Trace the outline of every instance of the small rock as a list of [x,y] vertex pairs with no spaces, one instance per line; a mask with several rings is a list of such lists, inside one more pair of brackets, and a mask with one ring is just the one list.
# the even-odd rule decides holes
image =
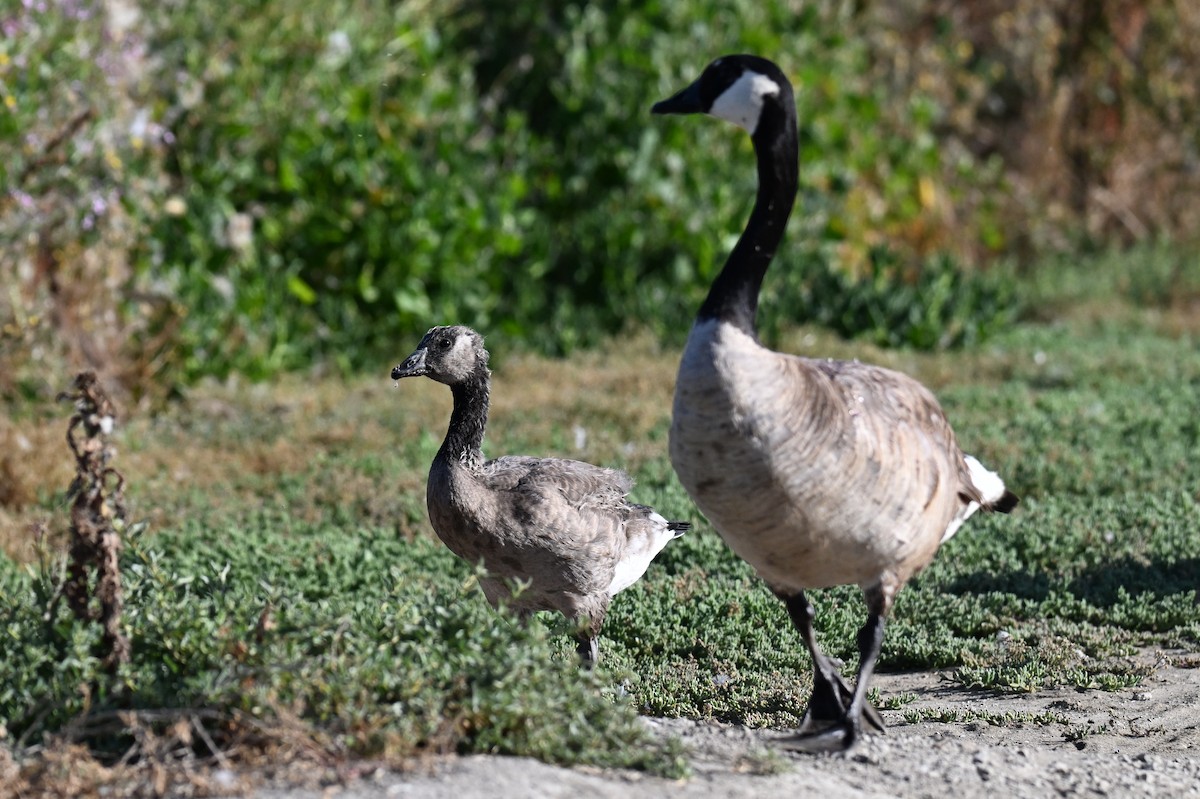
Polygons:
[[238,783],[237,775],[229,769],[224,768],[220,768],[213,772],[213,780],[221,790],[227,790],[235,788]]
[[880,759],[877,753],[873,751],[858,751],[853,756],[853,760],[856,762],[871,765],[879,765]]

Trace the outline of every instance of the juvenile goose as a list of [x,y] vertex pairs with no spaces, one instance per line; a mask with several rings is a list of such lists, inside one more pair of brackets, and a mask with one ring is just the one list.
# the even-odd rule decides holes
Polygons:
[[[882,642],[885,619],[901,586],[931,561],[935,553],[978,508],[1008,513],[1018,502],[999,477],[962,452],[939,404],[927,389],[905,374],[856,362],[809,359],[772,351],[759,344],[755,322],[759,288],[781,239],[798,187],[797,119],[791,84],[773,62],[750,55],[731,55],[713,61],[693,84],[652,108],[654,114],[707,113],[739,125],[751,135],[757,161],[759,192],[747,225],[698,312],[678,372],[669,442],[671,462],[687,491],[733,551],[749,563],[786,606],[813,659],[814,687],[795,745],[814,752],[850,749],[862,736],[863,718],[882,733],[883,721],[865,697]],[[854,583],[864,590],[869,616],[857,639],[861,657],[856,688],[851,693],[833,662],[819,648],[812,629],[814,614],[804,590]]]
[[[493,606],[504,600],[525,618],[536,611],[553,610],[582,625],[576,639],[578,652],[586,667],[592,667],[598,658],[597,638],[612,597],[638,580],[665,545],[691,527],[687,522],[669,521],[649,507],[628,501],[633,481],[625,472],[571,460],[513,455],[485,461],[481,448],[488,416],[490,389],[489,356],[481,336],[465,326],[432,327],[412,354],[390,372],[393,379],[423,375],[452,388],[453,409],[446,437],[432,464],[427,481],[427,505],[432,526],[444,545],[469,563],[482,562],[488,575],[480,580],[486,597]],[[514,598],[508,587],[512,580],[526,585]]]

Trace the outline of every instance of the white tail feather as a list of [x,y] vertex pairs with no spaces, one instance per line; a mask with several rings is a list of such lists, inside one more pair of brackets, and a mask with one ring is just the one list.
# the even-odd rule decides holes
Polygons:
[[1000,477],[994,472],[987,469],[973,456],[965,455],[964,459],[968,467],[972,482],[980,494],[986,504],[995,503],[1003,497],[1006,491],[1006,486]]
[[[965,455],[964,458],[968,468],[972,483],[986,504],[998,502],[1006,493],[1005,485],[999,476],[985,467],[973,456]],[[972,501],[966,504],[956,517],[949,524],[941,539],[942,544],[952,537],[966,520],[980,508],[980,503]]]
[[612,597],[637,581],[646,571],[650,563],[669,541],[683,533],[671,528],[667,519],[652,511],[649,516],[654,528],[651,534],[631,541],[620,560],[616,565],[613,578],[607,590],[608,595]]

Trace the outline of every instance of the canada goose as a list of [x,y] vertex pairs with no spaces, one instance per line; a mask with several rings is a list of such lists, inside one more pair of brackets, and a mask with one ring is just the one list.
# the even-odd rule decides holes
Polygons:
[[[750,132],[757,160],[759,192],[748,223],[697,314],[679,366],[669,441],[670,459],[683,485],[732,550],[750,564],[787,608],[813,659],[814,689],[794,745],[807,751],[845,751],[861,740],[863,719],[882,732],[883,720],[865,698],[895,594],[977,508],[1008,513],[1018,501],[998,476],[961,451],[940,405],[924,386],[902,373],[857,362],[809,359],[767,350],[757,339],[755,320],[760,285],[782,237],[798,188],[797,120],[792,87],[776,64],[756,56],[732,55],[714,60],[693,84],[653,107],[653,114],[707,113],[732,122]],[[834,664],[820,649],[812,631],[813,611],[804,590],[854,583],[864,590],[869,616],[857,639],[861,657],[856,688],[851,693]]]
[[[489,411],[490,383],[489,357],[481,335],[463,325],[431,328],[412,354],[390,372],[393,379],[425,375],[452,388],[453,408],[446,437],[431,465],[427,485],[427,506],[432,525],[441,542],[465,561],[483,564],[487,574],[480,581],[486,597],[493,607],[504,600],[524,618],[536,611],[553,610],[582,625],[576,636],[577,650],[585,666],[592,667],[598,658],[597,638],[612,597],[638,580],[665,545],[691,527],[687,522],[669,521],[649,507],[627,500],[634,481],[622,471],[565,459],[508,456],[486,461],[481,450]],[[515,597],[509,588],[510,580],[525,584]]]

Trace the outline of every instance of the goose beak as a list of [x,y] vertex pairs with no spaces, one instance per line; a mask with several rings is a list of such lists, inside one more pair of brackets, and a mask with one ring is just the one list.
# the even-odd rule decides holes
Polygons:
[[685,114],[702,113],[704,110],[700,94],[699,82],[697,81],[671,97],[655,104],[652,108],[652,114]]
[[391,372],[391,379],[396,380],[406,377],[419,376],[427,375],[426,358],[427,349],[421,348],[414,352],[401,363],[393,368]]

